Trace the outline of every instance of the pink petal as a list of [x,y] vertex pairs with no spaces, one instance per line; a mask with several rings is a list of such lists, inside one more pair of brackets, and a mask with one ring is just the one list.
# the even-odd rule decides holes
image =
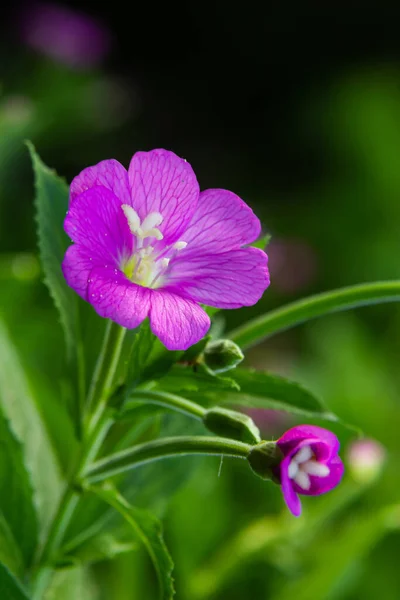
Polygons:
[[70,197],[71,201],[78,195],[91,188],[97,186],[102,186],[113,192],[120,202],[120,205],[125,203],[130,204],[130,196],[128,180],[128,174],[126,170],[117,160],[111,159],[102,161],[95,165],[85,169],[76,177],[73,180],[70,187]]
[[97,260],[97,266],[104,266],[111,262],[116,266],[123,251],[131,252],[133,240],[126,218],[121,208],[121,202],[112,192],[103,187],[94,187],[78,195],[70,205],[64,224],[65,230],[72,240],[86,249],[93,261]]
[[301,490],[297,487],[297,491],[305,495],[320,495],[329,492],[339,484],[344,474],[344,466],[339,456],[335,456],[332,460],[325,463],[329,467],[330,471],[329,475],[323,478],[314,476],[310,476],[311,486],[309,490]]
[[199,188],[196,177],[190,165],[172,152],[160,149],[147,152],[137,152],[133,157],[129,167],[129,182],[131,189],[131,204],[142,220],[151,212],[158,212],[163,216],[163,221],[159,228],[163,234],[165,243],[171,243],[177,240],[189,225],[195,211],[199,194]]
[[294,516],[298,517],[301,513],[301,503],[299,498],[297,494],[294,489],[292,480],[289,477],[288,472],[290,461],[291,460],[289,457],[284,459],[281,463],[280,468],[280,476],[282,491],[285,502],[287,506]]
[[199,341],[207,332],[210,326],[210,320],[208,316],[202,308],[194,302],[188,299],[180,297],[163,289],[152,290],[151,300],[150,319],[151,329],[153,332],[169,350],[185,350],[192,345]]
[[181,238],[189,245],[182,252],[182,256],[200,252],[205,254],[222,253],[252,242],[259,237],[261,229],[260,222],[248,205],[235,194],[229,191],[221,189],[209,189],[200,193],[197,208],[191,223]]
[[177,291],[181,290],[195,301],[220,308],[236,308],[253,305],[258,301],[269,284],[269,276],[267,264],[267,255],[259,249],[253,248],[242,248],[223,253],[211,255],[210,254],[187,256],[179,255],[171,262],[166,285],[169,289]]
[[293,427],[284,433],[276,442],[286,456],[296,450],[303,446],[299,443],[307,439],[307,444],[312,446],[317,455],[318,459],[327,460],[338,452],[340,445],[339,441],[335,434],[328,430],[320,427],[306,424]]
[[122,326],[131,329],[137,327],[148,315],[150,304],[150,290],[130,282],[122,273],[115,269],[111,268],[101,268],[99,267],[92,270],[90,277],[91,281],[88,288],[88,301],[92,304],[96,311],[101,317],[108,318]]
[[85,300],[87,300],[87,295],[88,281],[90,273],[93,268],[93,261],[84,248],[77,245],[72,245],[67,250],[62,265],[62,270],[65,278],[68,285]]

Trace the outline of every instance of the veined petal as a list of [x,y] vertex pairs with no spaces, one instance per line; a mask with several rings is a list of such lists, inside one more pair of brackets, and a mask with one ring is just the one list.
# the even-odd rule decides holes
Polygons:
[[131,199],[130,203],[139,215],[142,221],[151,213],[161,213],[163,220],[158,228],[163,234],[165,243],[171,243],[177,240],[187,228],[192,218],[196,208],[199,195],[199,186],[195,175],[189,163],[169,151],[160,149],[147,152],[137,152],[133,157],[129,167],[129,183],[131,190]]
[[97,266],[104,266],[111,262],[116,266],[120,256],[125,251],[132,252],[133,237],[129,229],[129,225],[121,207],[120,200],[110,191],[104,187],[96,186],[82,193],[71,203],[64,224],[65,230],[72,240],[74,242],[85,248]]
[[132,283],[118,270],[111,268],[102,268],[98,267],[93,269],[90,275],[91,282],[88,287],[88,300],[93,306],[98,314],[104,318],[108,318],[122,326],[131,329],[136,327],[148,316],[150,305],[150,290]]
[[152,290],[151,298],[150,321],[152,331],[169,350],[185,350],[192,345],[199,341],[207,332],[210,326],[210,320],[208,316],[205,312],[199,305],[192,301],[169,292],[163,289]]
[[130,196],[128,180],[128,172],[116,159],[108,159],[100,162],[83,170],[78,176],[73,179],[70,188],[70,200],[72,201],[76,196],[89,189],[96,186],[102,186],[113,192],[119,200],[121,205],[125,203],[130,204]]
[[213,253],[222,253],[252,242],[259,237],[261,229],[260,221],[249,206],[234,193],[223,189],[209,189],[200,193],[198,204],[192,220],[188,228],[181,238],[188,244],[181,255],[189,255],[200,252],[208,254]]
[[90,273],[93,268],[93,261],[85,249],[86,248],[74,244],[67,249],[62,265],[62,270],[65,278],[68,285],[85,300],[87,300],[87,295],[88,281],[90,278]]
[[267,264],[267,255],[259,249],[253,248],[242,248],[218,254],[208,254],[189,256],[179,255],[171,262],[167,280],[165,284],[168,289],[174,289],[177,293],[182,292],[198,302],[220,308],[236,308],[253,305],[258,301],[269,284],[269,274]]
[[301,513],[301,503],[299,498],[295,490],[293,481],[289,477],[289,472],[290,458],[288,457],[281,462],[280,469],[280,480],[284,499],[287,506],[294,516],[298,517]]

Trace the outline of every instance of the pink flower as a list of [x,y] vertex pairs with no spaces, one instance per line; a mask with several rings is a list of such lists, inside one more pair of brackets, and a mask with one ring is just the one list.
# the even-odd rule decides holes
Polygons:
[[269,284],[266,253],[258,249],[244,246],[254,241],[260,234],[260,223],[250,208],[235,194],[226,190],[212,189],[200,192],[194,172],[188,163],[171,152],[159,149],[148,152],[138,152],[133,156],[128,171],[116,160],[106,160],[84,170],[73,180],[70,190],[70,204],[64,226],[74,244],[67,250],[62,267],[67,283],[83,298],[91,303],[100,316],[110,319],[127,328],[136,328],[148,315],[153,333],[171,350],[184,350],[202,338],[209,329],[210,319],[199,303],[221,308],[236,308],[255,304]]
[[43,2],[32,2],[23,10],[20,20],[21,35],[26,44],[43,54],[57,61],[73,67],[89,67],[94,66],[101,62],[108,52],[111,44],[111,36],[105,26],[92,17],[61,5]]
[[274,473],[281,483],[284,499],[290,511],[296,516],[301,515],[301,504],[298,494],[311,495],[318,495],[328,492],[340,483],[343,473],[343,464],[337,453],[340,445],[336,436],[331,432],[318,426],[306,425],[301,425],[289,429],[276,443],[284,457],[279,466],[275,468]]

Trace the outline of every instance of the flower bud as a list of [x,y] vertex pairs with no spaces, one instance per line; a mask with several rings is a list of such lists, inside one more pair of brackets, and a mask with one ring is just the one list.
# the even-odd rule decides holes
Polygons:
[[279,465],[274,469],[274,475],[281,485],[285,502],[294,516],[299,516],[301,512],[301,503],[298,495],[319,495],[330,491],[340,483],[343,475],[343,464],[338,454],[340,444],[336,436],[330,431],[317,426],[309,425],[299,425],[290,429],[279,438],[276,443],[282,454],[283,458]]
[[203,356],[205,364],[216,373],[227,371],[236,367],[245,358],[240,348],[231,340],[224,339],[211,342],[205,348]]
[[361,483],[370,483],[379,476],[384,464],[386,456],[386,452],[383,446],[378,442],[372,439],[364,439],[355,441],[349,446],[347,454],[347,459],[350,471],[355,480]]
[[215,407],[206,411],[203,418],[204,425],[212,432],[219,436],[226,437],[251,444],[255,444],[259,443],[261,438],[259,430],[253,421],[248,415],[235,411],[219,407]]

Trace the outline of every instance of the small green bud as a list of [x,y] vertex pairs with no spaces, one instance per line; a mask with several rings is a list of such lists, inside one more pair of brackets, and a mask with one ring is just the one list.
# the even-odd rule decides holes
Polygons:
[[231,340],[224,339],[211,342],[205,348],[203,356],[205,364],[216,373],[227,371],[236,367],[244,358],[244,356],[240,348]]
[[261,438],[259,430],[253,421],[248,415],[235,411],[219,407],[215,407],[206,411],[203,418],[204,425],[212,432],[219,436],[226,437],[250,444],[258,444]]
[[274,467],[278,466],[284,457],[281,451],[275,442],[267,441],[269,442],[262,442],[253,447],[248,455],[247,459],[253,471],[261,478],[276,481],[276,478],[273,472]]

